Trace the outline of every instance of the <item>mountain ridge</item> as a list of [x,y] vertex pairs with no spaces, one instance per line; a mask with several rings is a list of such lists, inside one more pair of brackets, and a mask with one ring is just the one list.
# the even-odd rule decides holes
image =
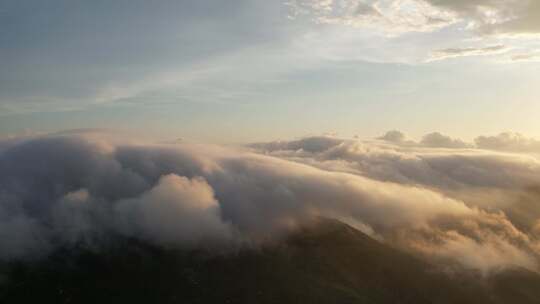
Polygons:
[[350,226],[335,220],[321,219],[301,227],[285,239],[255,248],[223,253],[165,249],[131,241],[121,243],[106,252],[81,252],[59,253],[32,265],[12,263],[3,267],[4,283],[0,284],[0,303],[121,303],[125,302],[138,303],[156,302],[165,303],[417,303],[491,303],[495,304],[514,303],[540,303],[540,275],[516,268],[485,277],[469,273],[444,274],[429,263],[377,241]]

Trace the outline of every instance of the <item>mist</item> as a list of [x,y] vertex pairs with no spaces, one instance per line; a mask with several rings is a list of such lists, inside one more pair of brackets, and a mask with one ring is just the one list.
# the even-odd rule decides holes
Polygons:
[[537,205],[540,165],[534,156],[490,151],[458,145],[454,149],[397,144],[382,140],[361,141],[326,137],[314,137],[297,140],[255,144],[247,147],[230,147],[184,143],[157,144],[101,131],[88,132],[71,132],[5,140],[0,143],[0,260],[39,259],[61,248],[87,248],[95,250],[118,238],[131,238],[162,247],[193,249],[211,246],[238,246],[258,244],[284,236],[316,216],[341,220],[380,241],[442,264],[457,263],[463,267],[487,273],[501,268],[519,266],[537,272],[540,253],[539,209]]

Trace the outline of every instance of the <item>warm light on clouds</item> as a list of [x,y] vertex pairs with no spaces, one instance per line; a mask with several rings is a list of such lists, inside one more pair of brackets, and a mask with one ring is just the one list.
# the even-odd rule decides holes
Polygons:
[[428,134],[419,144],[400,140],[397,144],[382,140],[370,141],[347,140],[326,136],[250,145],[251,152],[241,147],[223,147],[182,143],[172,144],[134,143],[100,131],[83,133],[75,132],[62,135],[47,135],[0,142],[0,187],[4,199],[0,203],[0,259],[22,259],[46,255],[59,247],[84,246],[99,248],[115,237],[131,237],[167,247],[194,248],[201,246],[256,244],[278,237],[315,216],[341,219],[382,241],[438,263],[452,261],[487,274],[493,270],[516,265],[537,271],[540,255],[537,232],[540,209],[535,205],[523,204],[522,198],[538,199],[540,161],[527,155],[502,153],[459,146],[460,142],[436,133]]
[[[99,297],[122,297],[148,302],[173,301],[187,299],[239,302],[275,302],[279,298],[295,302],[307,295],[321,302],[419,302],[487,299],[498,303],[536,301],[535,287],[540,277],[540,0],[116,0],[112,1],[40,0],[1,0],[0,9],[0,300],[39,296],[46,289],[53,302],[93,298],[94,290],[110,290]],[[131,292],[155,274],[154,291]],[[97,279],[98,285],[86,284],[89,273]],[[266,278],[244,285],[245,278]]]

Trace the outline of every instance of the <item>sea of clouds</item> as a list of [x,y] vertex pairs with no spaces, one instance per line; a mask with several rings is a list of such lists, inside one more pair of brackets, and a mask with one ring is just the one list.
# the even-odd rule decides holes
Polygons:
[[184,143],[151,143],[101,131],[79,131],[0,140],[0,260],[41,258],[60,248],[96,248],[117,238],[131,238],[164,247],[195,248],[212,244],[232,244],[260,242],[286,233],[315,216],[339,219],[383,242],[437,262],[452,263],[487,273],[501,268],[519,266],[538,272],[540,252],[540,164],[535,149],[536,141],[513,134],[478,138],[475,144],[470,144],[435,133],[426,135],[421,142],[408,141],[401,132],[393,131],[378,139],[366,141],[323,136],[257,144],[241,147],[229,147]]

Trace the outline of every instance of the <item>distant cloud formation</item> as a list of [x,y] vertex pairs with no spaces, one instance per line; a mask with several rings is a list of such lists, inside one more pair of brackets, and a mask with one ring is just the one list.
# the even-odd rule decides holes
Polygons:
[[385,133],[383,136],[377,137],[377,139],[402,146],[418,146],[436,148],[466,148],[474,146],[459,139],[455,139],[437,132],[434,132],[424,135],[420,141],[416,142],[410,139],[408,139],[406,135],[400,131],[396,130],[392,130]]
[[404,133],[401,132],[396,130],[391,130],[393,131],[389,131],[382,136],[377,139],[379,139],[384,140],[389,142],[398,143],[402,143],[406,141],[406,137]]
[[540,141],[532,138],[528,138],[518,133],[510,133],[502,133],[496,136],[481,136],[476,138],[475,142],[478,147],[487,149],[507,151],[520,152],[533,152],[540,153]]
[[59,248],[83,247],[95,249],[118,237],[134,238],[161,246],[186,248],[256,242],[279,236],[314,216],[323,216],[342,220],[385,242],[444,263],[451,261],[487,273],[500,267],[519,266],[537,271],[539,254],[538,231],[540,209],[530,203],[539,197],[540,165],[536,159],[525,156],[472,151],[468,149],[444,149],[397,145],[382,141],[356,141],[324,136],[254,145],[249,149],[188,144],[151,144],[91,133],[38,136],[0,144],[0,259],[30,258],[49,253]]
[[[270,155],[311,165],[327,171],[348,173],[387,183],[431,191],[463,203],[472,210],[481,213],[472,217],[448,216],[430,223],[429,228],[421,231],[427,235],[419,238],[415,230],[403,232],[409,228],[400,227],[402,233],[398,239],[392,238],[390,233],[373,224],[374,231],[413,251],[422,252],[431,257],[452,258],[467,266],[485,271],[514,263],[533,265],[538,264],[538,231],[540,215],[540,208],[537,203],[540,198],[540,163],[536,158],[521,151],[517,154],[499,153],[476,148],[471,144],[436,133],[428,134],[418,143],[406,139],[405,135],[398,131],[390,131],[378,141],[342,140],[329,149],[314,152],[301,149],[291,150],[275,150],[271,143],[263,150]],[[301,146],[301,141],[310,141],[314,138],[293,141],[295,147]],[[433,240],[441,243],[434,247]],[[259,145],[255,147],[260,150],[263,146]],[[522,247],[517,243],[528,244]]]
[[454,139],[448,136],[443,135],[439,132],[436,132],[425,135],[420,142],[421,145],[428,147],[454,148],[467,148],[472,146],[458,139]]
[[456,149],[463,148],[473,148],[507,152],[524,153],[540,153],[540,140],[527,137],[519,133],[504,132],[494,136],[479,136],[474,139],[474,143],[468,143],[459,139],[452,138],[439,132],[435,132],[424,135],[420,141],[416,142],[407,138],[405,134],[397,130],[393,130],[386,133],[377,139],[387,142],[397,144],[401,146],[412,146],[438,148],[452,148]]
[[454,139],[448,136],[442,134],[438,132],[435,132],[424,135],[420,141],[416,142],[407,138],[405,134],[401,132],[396,130],[386,132],[383,136],[377,138],[377,139],[388,142],[396,144],[403,146],[420,146],[436,148],[465,148],[473,146],[459,139]]

